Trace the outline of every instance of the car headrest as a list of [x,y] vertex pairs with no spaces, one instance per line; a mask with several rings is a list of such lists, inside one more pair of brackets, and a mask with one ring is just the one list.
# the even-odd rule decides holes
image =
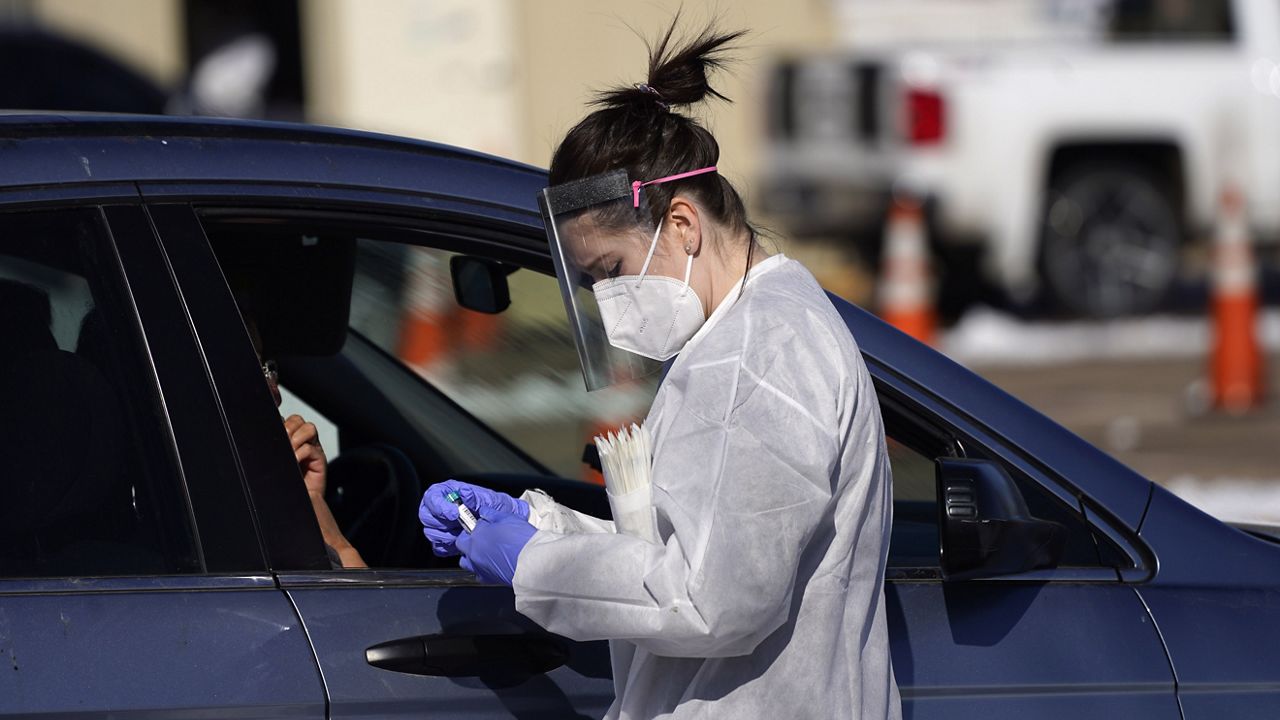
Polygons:
[[210,230],[210,238],[224,273],[243,314],[251,316],[261,336],[264,356],[277,358],[292,355],[331,355],[339,352],[346,338],[355,268],[356,238],[317,231],[314,235],[301,232],[282,234],[237,226],[232,230],[214,225]]
[[84,359],[62,350],[45,350],[12,355],[0,374],[0,498],[0,536],[56,528],[61,521],[102,511],[107,498],[118,488],[122,451],[126,442],[124,418],[116,396],[97,368]]
[[51,311],[49,297],[42,289],[10,279],[0,279],[0,358],[26,352],[56,350],[57,346],[51,328]]

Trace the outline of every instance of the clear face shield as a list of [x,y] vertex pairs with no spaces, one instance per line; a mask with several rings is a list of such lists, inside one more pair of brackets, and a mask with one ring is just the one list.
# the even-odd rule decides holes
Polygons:
[[587,389],[593,391],[656,373],[662,367],[660,362],[614,347],[609,340],[593,288],[596,283],[639,269],[628,267],[629,259],[639,253],[642,258],[646,249],[639,233],[605,227],[600,221],[634,219],[637,230],[653,230],[647,205],[642,198],[634,203],[632,185],[625,170],[616,171],[546,188],[538,196],[562,297],[577,349]]
[[642,191],[644,186],[673,181],[717,171],[714,166],[648,181],[630,181],[625,170],[618,170],[544,189],[538,197],[566,310],[573,333],[588,391],[653,374],[661,368],[661,360],[673,355],[704,320],[696,294],[688,287],[692,255],[686,259],[683,282],[649,273],[661,229],[653,227],[650,212]]

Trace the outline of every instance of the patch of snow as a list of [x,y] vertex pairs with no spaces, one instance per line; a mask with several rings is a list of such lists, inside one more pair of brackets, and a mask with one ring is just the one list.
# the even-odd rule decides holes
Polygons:
[[[1211,322],[1205,317],[1154,316],[1103,321],[1078,321],[1064,322],[1026,321],[989,308],[976,308],[966,314],[956,326],[942,335],[939,348],[956,361],[969,365],[1042,365],[1063,364],[1088,360],[1126,360],[1164,358],[1193,358],[1206,356],[1212,335]],[[1280,309],[1266,309],[1259,314],[1258,335],[1260,343],[1270,352],[1280,352]]]
[[1173,477],[1164,487],[1179,497],[1214,517],[1225,521],[1270,524],[1280,524],[1280,478],[1268,479],[1223,477],[1207,479],[1191,475]]

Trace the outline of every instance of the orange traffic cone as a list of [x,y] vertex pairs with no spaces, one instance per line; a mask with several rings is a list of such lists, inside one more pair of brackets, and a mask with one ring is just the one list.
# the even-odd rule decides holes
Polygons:
[[451,322],[450,311],[452,303],[444,270],[436,258],[425,252],[411,252],[408,259],[409,275],[406,281],[406,291],[397,353],[405,363],[419,370],[424,370],[445,355],[449,347]]
[[462,308],[458,313],[459,337],[464,348],[471,351],[493,351],[498,347],[503,325],[503,318],[499,315],[483,313]]
[[1223,192],[1220,217],[1213,250],[1212,299],[1214,322],[1212,354],[1210,361],[1210,379],[1215,407],[1234,414],[1243,413],[1260,405],[1264,394],[1264,361],[1256,331],[1256,319],[1258,310],[1257,275],[1244,207],[1244,200],[1237,186],[1228,185]]
[[931,343],[935,340],[937,322],[930,271],[924,219],[921,204],[914,199],[897,197],[891,206],[886,224],[881,275],[878,292],[878,304],[882,319],[922,342]]

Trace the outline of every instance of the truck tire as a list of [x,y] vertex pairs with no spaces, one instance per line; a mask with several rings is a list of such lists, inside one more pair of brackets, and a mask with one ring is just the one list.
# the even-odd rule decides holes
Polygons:
[[1040,268],[1046,297],[1059,311],[1078,316],[1102,318],[1141,314],[1157,309],[1169,294],[1177,277],[1182,241],[1182,226],[1171,192],[1141,166],[1122,164],[1093,164],[1070,169],[1054,178],[1047,196],[1043,220]]

